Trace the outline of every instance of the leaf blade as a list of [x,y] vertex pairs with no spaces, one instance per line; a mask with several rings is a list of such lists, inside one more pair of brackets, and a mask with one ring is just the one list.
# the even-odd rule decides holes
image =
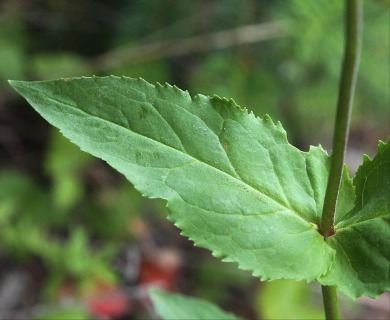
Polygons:
[[354,179],[356,199],[355,206],[336,223],[336,234],[327,240],[328,244],[336,250],[335,260],[329,272],[320,278],[319,282],[326,285],[336,285],[347,294],[354,298],[364,295],[375,298],[384,292],[390,290],[390,182],[390,139],[386,143],[380,142],[377,155],[371,160],[365,156],[364,162],[359,168]]
[[[280,124],[275,125],[269,117],[260,119],[237,106],[234,102],[216,97],[210,98],[201,95],[191,98],[189,94],[171,86],[152,86],[145,81],[127,78],[107,77],[29,83],[19,82],[11,83],[45,119],[61,130],[63,134],[86,151],[104,160],[127,177],[144,196],[167,199],[171,220],[196,244],[210,249],[214,255],[238,263],[241,268],[251,271],[262,279],[275,279],[282,278],[312,280],[327,272],[335,252],[324,242],[315,225],[318,221],[327,174],[328,156],[319,148],[313,148],[306,154],[288,144],[286,134]],[[322,168],[319,177],[314,173],[316,168]]]
[[204,320],[218,319],[233,320],[242,319],[224,311],[207,301],[195,298],[186,297],[182,295],[165,292],[156,288],[152,288],[150,291],[150,296],[156,312],[162,319],[171,320],[177,319],[178,320],[182,320],[186,319],[191,320],[195,319]]

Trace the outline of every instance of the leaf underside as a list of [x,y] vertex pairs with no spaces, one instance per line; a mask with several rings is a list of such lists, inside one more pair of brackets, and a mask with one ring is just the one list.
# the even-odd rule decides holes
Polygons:
[[[197,95],[192,99],[188,93],[169,85],[152,85],[143,80],[112,76],[101,78],[78,78],[39,82],[11,82],[12,86],[49,122],[60,129],[63,134],[83,150],[105,160],[114,168],[126,176],[145,197],[166,199],[170,213],[168,218],[197,245],[211,250],[214,256],[233,262],[264,280],[284,278],[309,281],[317,279],[321,283],[337,286],[351,296],[366,295],[375,296],[386,290],[388,284],[382,278],[389,268],[389,249],[378,247],[387,244],[388,226],[389,190],[388,175],[383,174],[389,157],[388,144],[381,144],[379,155],[382,160],[365,161],[354,180],[358,202],[354,200],[354,187],[345,169],[336,215],[338,233],[325,241],[316,229],[320,219],[328,174],[329,158],[321,147],[311,147],[308,153],[300,151],[288,143],[286,134],[280,123],[275,124],[268,116],[260,119],[237,106],[232,100]],[[364,259],[364,263],[376,270],[368,276],[362,274],[364,267],[358,257]],[[375,183],[382,182],[381,197],[376,194]],[[372,230],[378,230],[378,224],[380,232],[375,239],[369,238]],[[345,266],[348,262],[348,277],[345,277]]]

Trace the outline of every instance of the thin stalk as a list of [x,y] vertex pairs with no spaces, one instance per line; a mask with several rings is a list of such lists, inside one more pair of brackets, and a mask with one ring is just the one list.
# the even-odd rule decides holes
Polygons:
[[[333,149],[331,159],[330,171],[328,181],[324,202],[320,231],[324,238],[330,237],[335,234],[334,224],[336,204],[339,191],[348,136],[353,99],[357,76],[360,57],[361,45],[362,21],[362,0],[346,0],[346,5],[345,30],[346,36],[344,56],[341,74],[336,119],[333,138]],[[327,320],[340,319],[336,287],[334,286],[322,286],[322,290],[325,314]]]
[[332,319],[340,319],[339,309],[338,302],[336,287],[332,286],[322,286],[323,304],[324,304],[325,316],[327,320]]
[[360,57],[362,20],[362,5],[361,0],[346,0],[346,35],[345,48],[339,90],[336,119],[333,138],[333,148],[331,160],[330,170],[325,197],[320,228],[321,234],[325,237],[330,237],[335,233],[334,226],[336,203],[340,185],[345,154],[348,137],[353,98],[357,76]]

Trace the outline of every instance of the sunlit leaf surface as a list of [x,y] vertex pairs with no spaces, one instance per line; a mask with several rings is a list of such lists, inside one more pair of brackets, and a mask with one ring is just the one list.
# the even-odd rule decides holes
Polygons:
[[[329,157],[320,147],[311,147],[309,152],[303,152],[290,145],[280,123],[275,124],[267,115],[261,119],[241,108],[231,100],[199,95],[192,98],[188,93],[169,85],[152,85],[143,80],[112,76],[101,78],[79,78],[40,82],[10,82],[48,122],[60,129],[62,133],[83,150],[103,159],[120,172],[146,197],[164,199],[168,202],[169,218],[197,245],[210,249],[215,256],[227,261],[237,262],[242,269],[249,270],[264,280],[284,278],[309,281],[317,279],[322,283],[336,284],[349,295],[376,295],[385,290],[384,273],[389,267],[388,238],[388,210],[389,204],[388,163],[388,148],[382,147],[381,160],[366,161],[355,180],[356,190],[359,199],[353,209],[353,186],[346,171],[343,177],[341,198],[337,206],[337,235],[325,241],[317,230],[321,215],[328,173]],[[374,266],[374,271],[363,276],[363,269]],[[374,228],[380,233],[367,235]],[[381,183],[382,190],[374,186]],[[387,176],[385,170],[387,156]],[[343,268],[348,263],[350,268]]]

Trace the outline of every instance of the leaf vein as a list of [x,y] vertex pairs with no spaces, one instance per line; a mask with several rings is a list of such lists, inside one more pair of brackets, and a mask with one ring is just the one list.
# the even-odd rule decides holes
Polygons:
[[73,109],[90,117],[95,118],[99,121],[107,122],[112,125],[116,126],[139,136],[142,138],[151,140],[158,144],[160,144],[174,151],[184,155],[197,161],[201,164],[211,169],[212,170],[216,171],[220,174],[226,175],[236,180],[240,183],[250,187],[254,192],[259,194],[270,200],[280,206],[296,214],[296,216],[308,223],[311,223],[306,217],[302,215],[288,207],[283,203],[262,192],[254,187],[243,180],[233,176],[220,169],[198,159],[194,156],[177,149],[151,137],[141,134],[129,128],[127,128],[120,124],[116,123],[104,118],[94,115],[90,113],[85,110],[81,109],[76,106],[63,101],[57,100],[42,92],[37,92],[40,94],[46,96],[47,99]]

